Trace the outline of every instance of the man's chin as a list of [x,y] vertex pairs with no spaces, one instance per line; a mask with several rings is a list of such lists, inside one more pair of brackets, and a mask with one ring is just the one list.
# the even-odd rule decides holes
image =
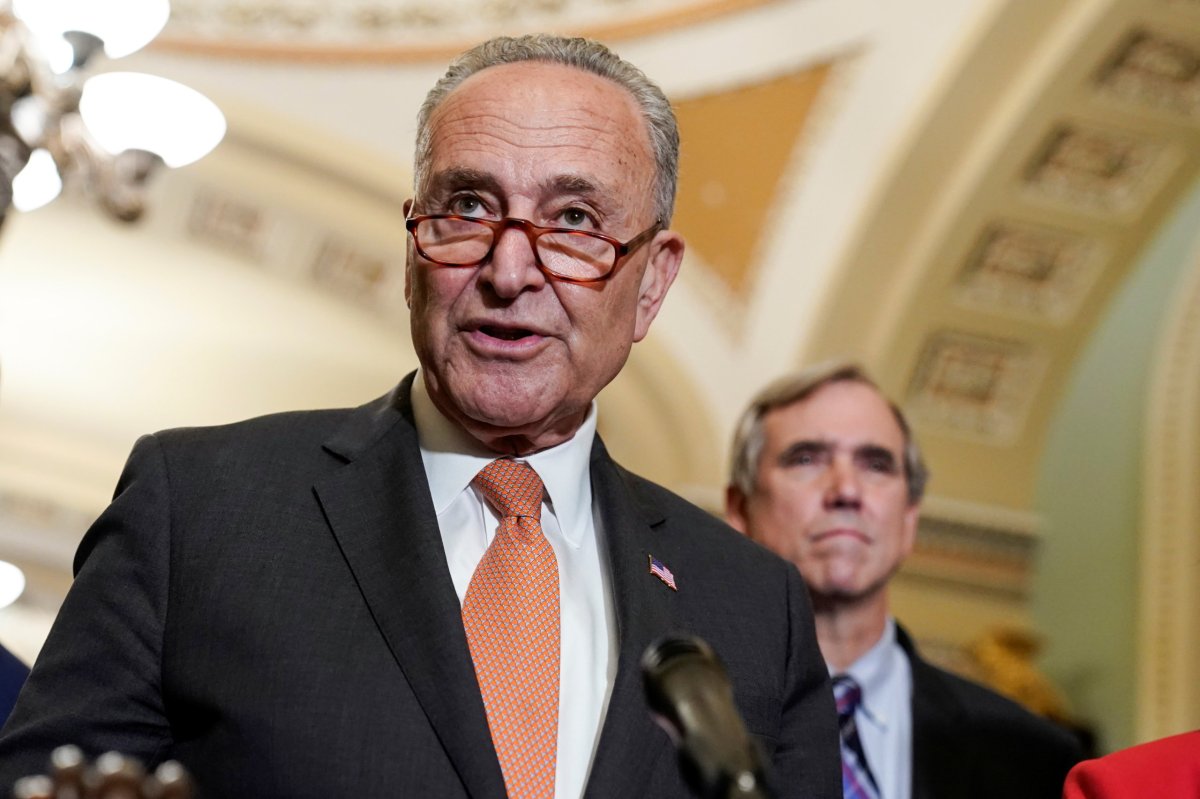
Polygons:
[[821,607],[835,606],[844,608],[874,602],[885,590],[890,574],[886,578],[865,582],[856,575],[849,577],[844,576],[836,579],[825,578],[817,582],[810,582],[810,592],[813,596],[814,606]]
[[570,439],[580,426],[586,413],[570,414],[563,413],[561,408],[535,403],[512,402],[499,404],[485,403],[463,406],[462,414],[457,420],[466,431],[490,449],[508,454],[523,455],[549,448]]
[[438,391],[430,393],[436,403],[443,412],[465,426],[509,430],[516,432],[535,427],[555,411],[556,402],[561,401],[561,393],[552,387],[504,374],[492,374],[482,370],[464,374],[451,374],[441,381]]
[[554,406],[541,401],[531,401],[517,397],[507,400],[502,397],[490,397],[485,400],[462,403],[463,418],[466,423],[479,428],[516,434],[533,432],[547,424],[554,413]]

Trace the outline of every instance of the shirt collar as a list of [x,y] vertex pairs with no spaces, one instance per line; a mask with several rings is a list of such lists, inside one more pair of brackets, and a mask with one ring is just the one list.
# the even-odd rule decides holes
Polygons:
[[897,646],[897,639],[894,619],[888,616],[882,636],[873,646],[845,671],[859,684],[863,693],[862,708],[871,719],[881,726],[886,727],[888,720],[884,708],[884,698],[886,694],[888,678],[892,671],[892,662]]
[[[464,491],[482,468],[500,456],[488,449],[441,413],[430,398],[423,377],[423,370],[419,370],[411,390],[413,411],[422,459],[436,513],[440,514]],[[580,547],[591,515],[590,457],[596,430],[597,407],[593,400],[583,422],[572,438],[556,446],[517,460],[528,463],[542,479],[551,506],[567,543],[574,547]]]

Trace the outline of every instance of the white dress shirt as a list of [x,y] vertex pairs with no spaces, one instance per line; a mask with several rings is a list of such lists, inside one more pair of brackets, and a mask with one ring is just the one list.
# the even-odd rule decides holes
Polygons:
[[912,781],[912,678],[909,660],[897,641],[894,618],[888,618],[882,638],[846,671],[862,688],[863,700],[856,714],[857,726],[867,761],[880,789],[880,799],[911,799]]
[[[560,587],[560,686],[556,781],[556,798],[580,797],[584,790],[616,671],[616,644],[609,578],[598,545],[598,521],[592,507],[590,456],[596,428],[596,408],[594,402],[581,427],[568,442],[518,460],[529,464],[542,479],[546,491],[541,520],[542,529],[558,560]],[[422,458],[451,575],[461,606],[471,579],[499,524],[499,516],[470,483],[482,468],[501,455],[487,449],[440,413],[429,397],[421,372],[413,383],[412,402]]]

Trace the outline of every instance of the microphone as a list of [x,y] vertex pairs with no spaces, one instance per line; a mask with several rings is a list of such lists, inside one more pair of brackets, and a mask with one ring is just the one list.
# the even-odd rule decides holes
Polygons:
[[733,692],[725,669],[709,645],[696,636],[660,638],[646,649],[641,661],[646,698],[654,719],[669,735],[677,747],[684,778],[693,792],[704,799],[772,799],[758,748],[749,735],[734,703]]

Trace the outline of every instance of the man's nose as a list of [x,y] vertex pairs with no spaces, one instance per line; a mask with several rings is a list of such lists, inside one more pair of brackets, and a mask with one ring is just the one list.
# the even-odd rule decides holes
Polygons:
[[510,226],[499,231],[491,257],[481,267],[479,279],[489,284],[498,296],[506,298],[517,297],[523,290],[539,288],[547,281],[538,266],[532,240],[522,228]]
[[829,482],[826,488],[826,506],[833,508],[857,508],[861,506],[862,492],[862,486],[860,476],[853,463],[841,459],[835,458],[828,472]]

